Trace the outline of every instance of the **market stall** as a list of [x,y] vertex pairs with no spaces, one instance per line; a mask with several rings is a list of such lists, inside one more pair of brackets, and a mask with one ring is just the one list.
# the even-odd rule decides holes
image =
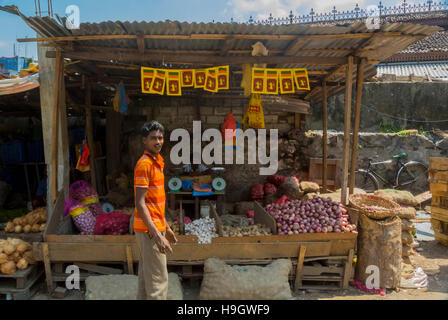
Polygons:
[[[219,212],[210,204],[210,214],[218,236],[211,237],[210,243],[198,243],[199,236],[181,234],[172,254],[168,256],[169,266],[181,266],[183,277],[197,277],[195,266],[201,266],[206,259],[213,257],[222,259],[231,264],[266,264],[279,257],[294,260],[294,270],[290,275],[297,289],[310,287],[305,282],[320,284],[337,283],[333,288],[346,288],[352,275],[352,267],[357,235],[353,216],[349,224],[346,210],[347,196],[355,184],[348,180],[349,162],[353,171],[355,167],[362,81],[376,73],[375,64],[419,39],[437,31],[438,27],[420,26],[409,24],[385,24],[376,30],[368,29],[362,22],[343,27],[275,26],[263,26],[239,24],[138,23],[122,22],[126,28],[108,22],[97,24],[81,24],[80,29],[68,31],[54,21],[37,18],[24,18],[41,35],[37,38],[19,40],[45,42],[49,46],[39,54],[48,61],[57,61],[52,77],[55,86],[41,85],[42,95],[54,99],[48,110],[46,147],[53,156],[46,161],[50,166],[49,201],[55,205],[48,209],[49,218],[42,243],[34,243],[33,251],[35,259],[44,262],[48,288],[52,290],[54,282],[66,280],[67,275],[63,271],[63,263],[78,263],[86,270],[102,273],[121,272],[100,264],[122,263],[128,273],[135,273],[134,263],[138,262],[139,254],[134,235],[81,235],[74,227],[72,218],[63,214],[66,200],[69,194],[66,163],[59,162],[58,155],[68,150],[68,141],[61,136],[60,129],[65,128],[64,103],[86,115],[87,142],[92,144],[92,111],[101,110],[109,115],[117,113],[112,106],[94,105],[93,85],[97,93],[106,90],[97,84],[115,85],[120,79],[126,82],[126,93],[139,99],[145,84],[140,74],[142,68],[166,72],[175,79],[180,77],[179,69],[204,68],[228,65],[230,86],[221,92],[184,87],[180,97],[175,87],[166,89],[174,96],[153,98],[152,103],[162,105],[193,97],[197,101],[190,118],[181,111],[174,116],[209,122],[208,127],[219,127],[228,111],[219,112],[220,107],[213,106],[211,114],[205,112],[206,102],[221,99],[240,102],[239,106],[247,106],[256,73],[247,73],[254,67],[287,70],[307,70],[309,85],[307,89],[298,87],[289,92],[288,98],[264,96],[261,100],[265,110],[284,111],[293,115],[289,125],[300,131],[304,113],[309,113],[309,100],[322,101],[324,114],[324,142],[326,138],[326,100],[345,88],[345,135],[341,166],[342,204],[311,196],[307,198],[291,197],[285,208],[300,216],[290,224],[286,222],[285,214],[273,214],[271,203],[253,202],[254,224],[260,223],[268,234],[251,236],[225,237]],[[350,161],[350,126],[353,82],[357,83],[354,139]],[[115,165],[122,160],[112,133],[108,141],[108,161]],[[242,194],[241,183],[228,179],[225,191],[227,200],[236,193]],[[322,184],[324,193],[327,187],[326,142],[323,146]],[[171,114],[157,116],[151,107],[144,112],[147,120],[171,119]],[[96,168],[93,160],[90,181],[94,189],[98,187]],[[338,228],[327,229],[325,218],[339,220],[331,223]],[[68,88],[79,88],[78,98],[73,97]],[[310,222],[299,223],[307,217],[318,220],[312,227]],[[183,230],[182,203],[180,199],[180,225]],[[238,180],[245,172],[244,168],[233,176]],[[217,115],[221,116],[218,124],[211,123]],[[271,123],[270,128],[280,127],[283,123]],[[307,201],[313,202],[313,210],[307,208]],[[177,210],[178,201],[173,199],[173,209]],[[51,25],[51,32],[39,27]],[[328,203],[324,216],[320,210]],[[107,121],[118,123],[108,115]],[[79,96],[83,96],[86,100],[79,103]],[[245,183],[246,193],[251,184]],[[63,171],[55,174],[62,165]],[[262,53],[254,51],[257,47]]]

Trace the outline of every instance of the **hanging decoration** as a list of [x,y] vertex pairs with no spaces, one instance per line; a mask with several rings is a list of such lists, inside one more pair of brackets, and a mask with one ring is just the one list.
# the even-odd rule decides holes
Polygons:
[[166,70],[156,69],[155,71],[155,75],[151,85],[150,92],[151,93],[162,95],[164,94],[165,84],[166,74],[167,74]]
[[171,69],[160,69],[145,67],[141,67],[141,87],[142,93],[146,93],[163,95],[166,87],[166,94],[170,96],[182,96],[182,87],[187,87],[202,88],[203,90],[216,93],[220,90],[224,90],[229,89],[229,66],[218,66],[218,67],[199,69],[185,69],[181,70]]
[[307,70],[303,68],[304,69],[294,69],[294,77],[296,85],[298,89],[306,90],[310,90],[309,81],[308,77]]
[[179,96],[182,94],[181,89],[181,75],[180,77],[181,72],[178,70],[169,70],[167,73],[167,95],[174,96]]
[[252,76],[251,93],[276,94],[280,93],[283,94],[290,94],[295,92],[295,90],[310,90],[308,75],[306,69],[280,69],[258,68],[252,68]]
[[267,69],[266,72],[266,85],[264,93],[267,94],[278,94],[278,70],[274,69]]

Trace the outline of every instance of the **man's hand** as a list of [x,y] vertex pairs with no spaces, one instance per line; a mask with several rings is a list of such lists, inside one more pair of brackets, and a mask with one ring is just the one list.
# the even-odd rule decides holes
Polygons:
[[175,244],[177,243],[177,239],[174,232],[173,232],[171,228],[167,225],[166,234],[166,239],[169,240],[170,243]]
[[159,250],[162,254],[170,253],[174,252],[173,251],[168,240],[160,233],[158,233],[158,234],[154,236],[154,240]]

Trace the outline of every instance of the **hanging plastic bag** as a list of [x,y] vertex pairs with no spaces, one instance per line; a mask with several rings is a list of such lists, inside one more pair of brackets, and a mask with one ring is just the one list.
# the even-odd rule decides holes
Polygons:
[[78,159],[76,167],[76,169],[82,172],[85,172],[90,171],[89,159],[90,151],[85,142],[81,147],[80,149],[80,153]]
[[244,129],[250,128],[261,129],[265,128],[264,115],[261,100],[261,94],[252,94],[249,104],[242,121]]

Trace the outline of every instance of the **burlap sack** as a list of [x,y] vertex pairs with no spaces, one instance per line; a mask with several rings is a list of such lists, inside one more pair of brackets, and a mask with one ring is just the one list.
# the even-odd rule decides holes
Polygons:
[[414,237],[408,232],[410,231],[403,231],[402,234],[402,244],[410,245],[411,244],[414,242]]
[[289,274],[292,268],[292,262],[288,259],[279,259],[264,267],[256,266],[229,266],[224,261],[214,258],[210,258],[205,261],[204,266],[204,273],[199,296],[200,300],[279,300],[292,299],[291,291],[288,279]]
[[397,190],[391,189],[381,189],[383,190],[378,190],[373,193],[376,195],[403,205],[415,206],[419,204],[416,198],[408,191]]
[[398,210],[397,215],[399,218],[406,219],[412,219],[416,218],[416,210],[414,207],[408,206],[400,206],[402,207]]
[[410,220],[406,219],[401,219],[402,232],[403,231],[408,231],[415,230],[416,228],[414,224]]
[[414,252],[412,247],[408,245],[403,245],[402,248],[402,257],[407,257],[411,256]]
[[319,195],[316,193],[308,193],[304,195],[302,199],[306,200],[310,200],[311,199],[316,195]]
[[356,268],[357,278],[363,283],[365,283],[370,274],[366,273],[367,267],[372,265],[379,267],[380,285],[381,289],[395,289],[400,285],[401,271],[402,245],[401,238],[401,221],[397,216],[381,220],[374,220],[369,218],[362,213],[359,218],[358,253],[357,251],[358,260]]
[[303,192],[308,193],[312,192],[314,193],[319,192],[320,189],[318,184],[313,182],[302,181],[301,183],[300,181],[300,188]]

